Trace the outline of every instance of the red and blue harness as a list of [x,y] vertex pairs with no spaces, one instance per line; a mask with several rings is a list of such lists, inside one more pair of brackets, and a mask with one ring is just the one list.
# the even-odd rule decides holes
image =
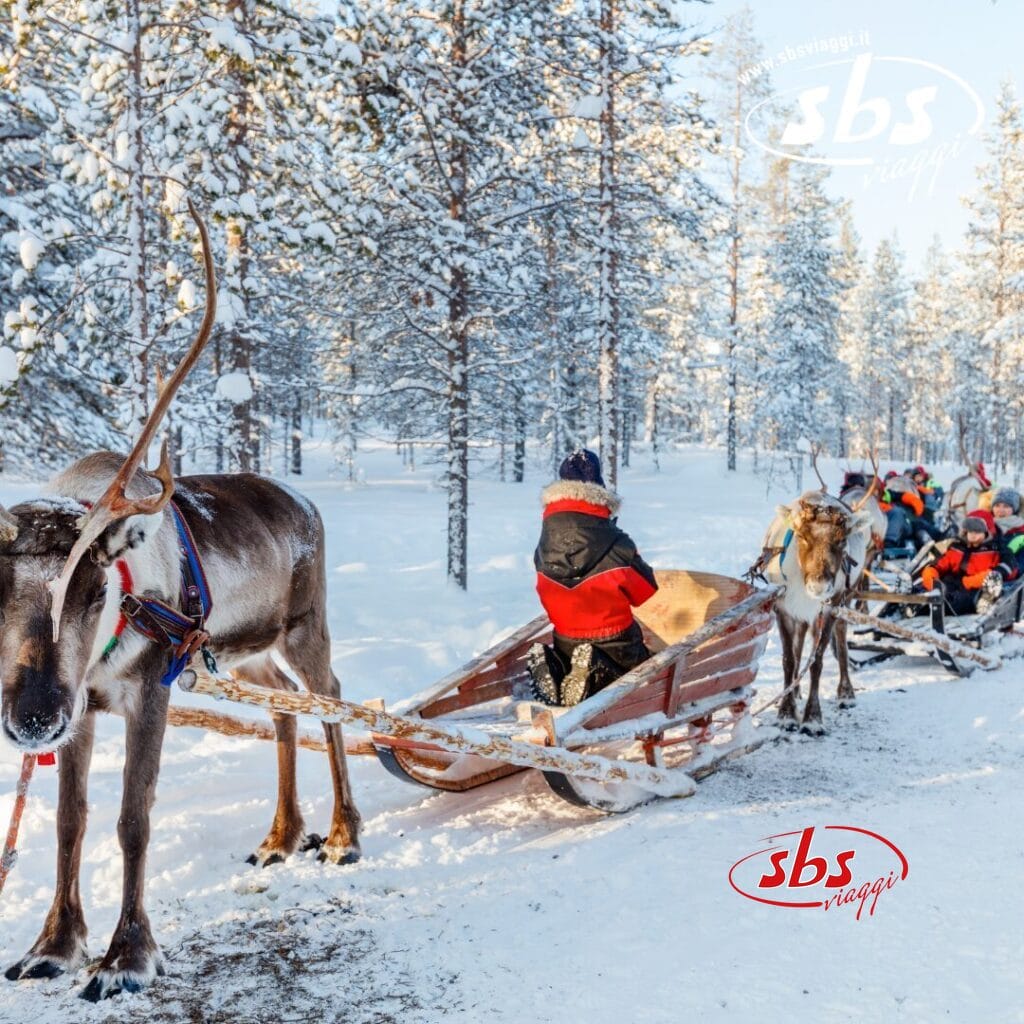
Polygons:
[[155,598],[141,597],[133,593],[133,579],[126,561],[120,558],[116,564],[121,584],[120,615],[113,635],[103,651],[103,657],[107,659],[119,643],[124,630],[130,625],[136,632],[170,649],[169,664],[161,679],[161,685],[171,686],[197,651],[201,651],[208,668],[215,672],[217,664],[207,646],[209,635],[204,626],[212,608],[212,597],[191,531],[176,504],[171,500],[169,507],[177,531],[181,560],[180,611]]

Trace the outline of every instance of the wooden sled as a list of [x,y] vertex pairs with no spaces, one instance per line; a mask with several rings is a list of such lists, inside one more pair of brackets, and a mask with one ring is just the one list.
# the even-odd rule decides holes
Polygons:
[[[551,624],[543,614],[426,691],[390,708],[391,715],[457,730],[462,729],[554,751],[584,752],[608,759],[610,765],[636,764],[682,783],[704,777],[728,759],[760,745],[748,715],[758,663],[766,643],[777,588],[758,589],[729,577],[704,573],[666,570],[657,573],[659,592],[636,612],[653,657],[603,690],[571,708],[551,708],[532,698],[525,658],[531,644],[551,641]],[[534,766],[527,757],[515,763],[470,752],[453,752],[431,743],[387,733],[374,733],[371,738],[382,766],[402,780],[449,792],[463,792]],[[546,768],[538,763],[551,790],[570,802],[608,812],[623,812],[658,795],[640,785]],[[680,785],[676,795],[688,795],[694,788]],[[383,712],[382,700],[367,705]]]
[[[997,667],[999,658],[982,659],[971,652],[982,650],[984,637],[996,631],[1009,631],[1024,613],[1024,580],[1017,580],[1008,585],[994,606],[984,615],[951,616],[946,613],[940,592],[914,593],[894,593],[876,590],[861,590],[853,596],[858,601],[882,604],[878,614],[855,624],[848,637],[851,664],[855,669],[882,662],[898,656],[912,655],[924,649],[950,672],[967,677],[980,663],[985,667]],[[906,615],[907,607],[924,611],[924,615]],[[905,635],[894,635],[894,628]],[[940,638],[949,638],[944,645]]]

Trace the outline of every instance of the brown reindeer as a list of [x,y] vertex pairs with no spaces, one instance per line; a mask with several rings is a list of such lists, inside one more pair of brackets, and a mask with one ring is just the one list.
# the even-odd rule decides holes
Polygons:
[[[770,582],[783,585],[786,589],[775,605],[782,649],[784,688],[778,711],[779,726],[815,735],[824,733],[819,697],[819,685],[824,654],[832,635],[833,619],[825,613],[828,606],[842,603],[861,578],[871,545],[872,515],[825,493],[821,491],[808,491],[790,506],[780,506],[766,536],[761,563],[763,576]],[[815,645],[809,663],[810,689],[801,721],[796,720],[797,674],[807,633],[814,626]],[[837,695],[841,704],[853,704],[855,697],[847,666],[845,636],[843,632],[836,651],[840,667],[840,683]]]
[[[117,830],[125,862],[122,907],[108,950],[81,995],[90,1001],[143,987],[164,969],[143,903],[145,862],[170,690],[161,684],[171,651],[130,627],[112,644],[123,608],[124,579],[133,579],[132,593],[182,606],[182,566],[177,527],[167,507],[171,497],[194,538],[214,600],[211,614],[185,645],[188,652],[203,643],[221,667],[248,681],[274,688],[295,688],[270,657],[277,650],[306,687],[318,694],[340,696],[339,684],[331,669],[326,607],[323,524],[314,506],[285,487],[251,474],[171,478],[165,447],[159,470],[150,474],[139,467],[165,409],[211,333],[215,307],[215,284],[206,229],[190,204],[203,241],[207,289],[205,318],[193,347],[164,388],[129,458],[99,451],[75,463],[52,481],[53,496],[0,510],[0,677],[3,681],[0,720],[5,737],[27,754],[58,750],[57,875],[55,897],[39,937],[25,956],[5,973],[8,979],[47,978],[77,969],[85,960],[86,929],[78,880],[87,809],[87,780],[97,711],[114,711],[125,718],[126,746],[123,798]],[[324,724],[336,801],[327,838],[306,837],[296,794],[294,717],[275,716],[279,777],[277,809],[270,831],[249,861],[265,865],[283,859],[303,846],[318,845],[320,859],[341,865],[359,859],[359,816],[349,787],[341,729],[337,724]]]

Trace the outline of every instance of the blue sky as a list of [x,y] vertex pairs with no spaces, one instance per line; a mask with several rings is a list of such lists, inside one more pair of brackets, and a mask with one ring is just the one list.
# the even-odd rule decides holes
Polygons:
[[[968,220],[960,197],[976,188],[976,167],[985,157],[983,135],[993,114],[1000,80],[1013,78],[1019,92],[1024,84],[1024,2],[1016,0],[818,0],[814,4],[792,0],[750,3],[766,55],[776,61],[771,80],[796,111],[801,95],[820,113],[820,123],[801,113],[790,118],[794,133],[803,125],[816,137],[814,152],[847,163],[833,168],[829,188],[834,195],[851,198],[856,225],[868,249],[895,231],[914,271],[936,233],[948,248],[958,247]],[[696,22],[712,34],[727,16],[747,5],[739,0],[722,0],[707,6],[692,5]]]

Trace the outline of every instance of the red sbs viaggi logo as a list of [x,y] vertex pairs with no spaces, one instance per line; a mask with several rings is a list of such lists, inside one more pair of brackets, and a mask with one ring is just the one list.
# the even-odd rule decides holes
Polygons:
[[729,870],[729,882],[735,891],[756,902],[784,908],[818,908],[828,911],[846,908],[855,912],[855,919],[873,915],[882,895],[907,878],[909,866],[906,857],[894,843],[875,832],[851,826],[827,825],[766,837],[768,845],[740,859]]

